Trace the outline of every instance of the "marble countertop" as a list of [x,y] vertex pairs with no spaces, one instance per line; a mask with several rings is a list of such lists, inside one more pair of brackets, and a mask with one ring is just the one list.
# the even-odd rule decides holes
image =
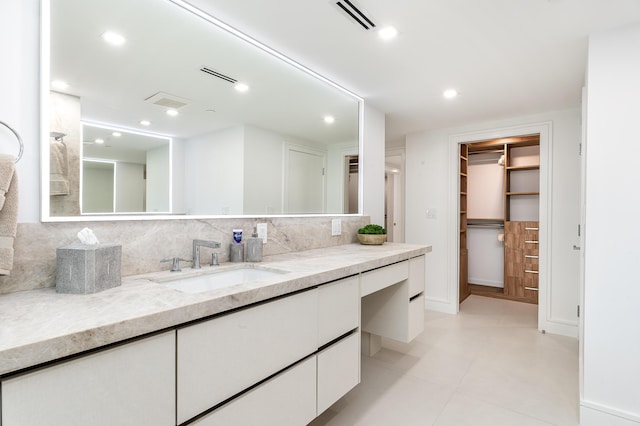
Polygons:
[[123,277],[121,286],[93,294],[83,295],[58,294],[54,288],[13,293],[0,296],[0,376],[36,365],[182,324],[240,307],[411,258],[431,251],[431,246],[386,243],[378,247],[352,244],[265,257],[259,265],[289,272],[253,282],[195,294],[184,293],[153,281],[165,278],[201,274],[239,265],[227,263],[217,267],[204,266],[200,271],[185,268],[179,274],[165,271],[134,276]]

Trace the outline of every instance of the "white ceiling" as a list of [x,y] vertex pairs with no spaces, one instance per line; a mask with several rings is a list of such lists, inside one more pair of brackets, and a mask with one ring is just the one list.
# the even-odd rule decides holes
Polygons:
[[[345,17],[333,1],[323,0],[189,0],[193,4],[363,97],[369,103],[386,114],[387,143],[402,140],[404,135],[421,130],[451,126],[474,121],[561,109],[579,105],[586,67],[588,35],[593,32],[621,26],[640,21],[640,0],[351,0],[373,19],[378,26],[394,25],[401,34],[390,42],[382,42],[373,31],[366,31]],[[442,91],[453,86],[461,93],[456,100],[443,100]]]

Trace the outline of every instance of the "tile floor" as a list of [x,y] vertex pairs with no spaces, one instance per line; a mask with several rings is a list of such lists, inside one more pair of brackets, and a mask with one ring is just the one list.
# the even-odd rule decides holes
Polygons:
[[408,345],[386,340],[383,349],[373,357],[362,359],[362,382],[313,422],[312,426],[330,425],[403,426],[413,425],[454,426],[472,425],[511,426],[546,425],[569,426],[578,424],[578,343],[576,339],[537,332],[537,305],[514,302],[471,295],[461,306],[460,314],[456,316],[427,311],[425,317],[425,331]]

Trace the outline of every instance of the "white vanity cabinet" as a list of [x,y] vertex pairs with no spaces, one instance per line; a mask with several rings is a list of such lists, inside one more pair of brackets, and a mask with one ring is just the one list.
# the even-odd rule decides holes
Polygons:
[[355,276],[321,285],[318,288],[178,330],[178,424],[216,406],[233,395],[238,395],[195,421],[198,426],[219,424],[240,425],[254,424],[275,425],[301,425],[309,422],[360,382],[359,312],[360,300],[359,277]]
[[398,263],[365,272],[361,275],[362,313],[362,331],[404,342],[409,342],[424,330],[424,296],[425,274],[425,256],[421,255]]
[[360,283],[358,275],[345,279],[319,286],[319,322],[318,326],[319,344],[320,349],[317,355],[317,415],[321,414],[334,403],[360,382]]
[[171,331],[37,370],[2,381],[2,426],[31,426],[54,425],[77,426],[150,425],[175,425],[175,332]]
[[[317,351],[318,297],[317,288],[307,291],[268,302],[182,328],[177,331],[177,415],[178,425],[212,408],[248,388]],[[309,381],[309,386],[315,389],[315,381]]]
[[306,425],[316,417],[316,390],[314,384],[316,377],[316,357],[312,356],[284,372],[272,378],[219,408],[211,413],[191,423],[195,426],[217,426],[221,425],[230,426],[264,425],[293,426]]

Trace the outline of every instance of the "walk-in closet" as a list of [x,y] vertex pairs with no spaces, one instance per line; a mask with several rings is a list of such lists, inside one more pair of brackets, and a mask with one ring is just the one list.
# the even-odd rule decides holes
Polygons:
[[538,304],[539,227],[540,157],[540,135],[532,135],[469,143],[460,145],[459,178],[459,209],[460,303],[471,294],[501,298]]

